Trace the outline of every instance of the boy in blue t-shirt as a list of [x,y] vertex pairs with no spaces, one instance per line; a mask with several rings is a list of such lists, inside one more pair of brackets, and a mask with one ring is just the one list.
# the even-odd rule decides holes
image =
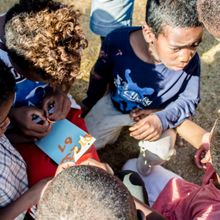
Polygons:
[[[96,147],[101,148],[117,139],[123,126],[130,125],[130,135],[138,140],[142,140],[140,146],[149,145],[160,138],[163,133],[163,139],[170,135],[173,137],[166,143],[173,147],[175,139],[175,135],[171,128],[174,128],[193,115],[200,99],[199,91],[200,79],[200,61],[196,49],[202,39],[203,27],[198,19],[196,11],[196,1],[192,0],[182,1],[163,1],[149,0],[146,9],[146,24],[142,27],[132,27],[115,30],[107,36],[103,44],[102,50],[91,75],[87,96],[83,101],[85,113],[89,112],[85,118],[90,133],[97,138]],[[104,96],[108,87],[109,85],[109,93]],[[170,148],[168,151],[169,156],[163,159],[168,159],[170,155]]]

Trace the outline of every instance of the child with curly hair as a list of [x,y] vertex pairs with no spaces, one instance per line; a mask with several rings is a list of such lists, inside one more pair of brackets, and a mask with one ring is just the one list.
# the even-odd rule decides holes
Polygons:
[[[15,4],[6,14],[0,17],[0,33],[1,45],[0,56],[9,68],[10,67],[16,81],[16,93],[13,107],[10,112],[10,117],[14,127],[8,134],[11,141],[15,144],[27,163],[28,167],[29,180],[31,185],[42,178],[53,175],[56,169],[56,165],[35,146],[29,143],[44,136],[49,133],[51,129],[51,125],[50,121],[54,121],[66,118],[68,115],[68,119],[83,129],[86,129],[84,122],[80,117],[80,110],[71,108],[71,98],[68,97],[67,93],[75,78],[79,72],[81,57],[81,50],[87,46],[87,41],[84,36],[80,27],[79,20],[79,11],[75,10],[73,6],[66,5],[50,0],[20,0],[19,3]],[[94,158],[98,158],[94,149],[93,149]]]

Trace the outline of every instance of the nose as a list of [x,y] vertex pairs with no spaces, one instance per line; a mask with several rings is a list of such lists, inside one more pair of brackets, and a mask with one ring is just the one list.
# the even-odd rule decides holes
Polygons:
[[181,63],[188,63],[191,59],[193,55],[193,51],[187,48],[183,48],[185,49],[181,49],[179,52],[179,57],[178,58]]

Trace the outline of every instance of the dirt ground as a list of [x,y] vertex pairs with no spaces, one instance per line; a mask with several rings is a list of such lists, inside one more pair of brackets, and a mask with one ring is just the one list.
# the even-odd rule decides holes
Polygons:
[[[195,121],[205,129],[210,130],[215,119],[216,119],[220,101],[219,97],[220,91],[219,81],[220,79],[220,44],[211,36],[206,32],[204,36],[203,41],[199,49],[199,53],[201,57],[201,69],[202,73],[201,84],[201,94],[202,100],[199,106],[196,114],[193,120]],[[88,79],[90,70],[95,61],[98,54],[100,42],[98,37],[90,32],[88,22],[89,22],[90,4],[89,0],[80,1],[76,0],[62,0],[66,3],[73,3],[81,10],[82,14],[81,18],[84,31],[89,42],[89,46],[83,53],[80,77],[73,86],[71,92],[79,102],[85,95],[88,84]],[[190,181],[200,183],[200,179],[202,172],[195,167],[193,160],[194,151],[192,147],[179,138],[178,139],[176,145],[177,153],[165,166]],[[107,161],[116,170],[120,169],[121,165],[128,159],[138,155],[138,149],[133,140],[126,135],[126,128],[118,141],[114,146],[107,146],[104,150],[100,151],[100,156],[103,161]],[[133,17],[133,25],[142,25],[144,21],[146,0],[137,0],[135,3],[135,7]],[[0,0],[0,12],[3,12],[16,2],[15,0]]]

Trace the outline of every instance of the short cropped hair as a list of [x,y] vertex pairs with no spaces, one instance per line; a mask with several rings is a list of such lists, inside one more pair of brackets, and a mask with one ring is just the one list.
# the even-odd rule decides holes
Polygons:
[[2,60],[0,60],[0,106],[2,106],[13,94],[14,96],[15,90],[15,80],[9,68],[6,66]]
[[133,220],[137,219],[136,211],[133,198],[128,190],[118,178],[97,167],[85,165],[81,165],[68,168],[59,174],[49,185],[39,203],[37,217],[38,220],[59,220],[63,219],[68,220],[74,219],[75,220],[89,220],[93,219],[98,220]]
[[210,149],[212,164],[215,170],[219,177],[220,175],[220,119],[218,119],[216,123],[216,126],[213,133],[211,140],[211,144]]
[[219,0],[197,0],[197,8],[200,20],[211,33],[216,34],[214,33],[219,33],[218,35],[220,35],[220,8]]
[[43,80],[47,80],[52,84],[57,86],[64,85],[68,86],[72,84],[74,79],[79,73],[81,58],[81,50],[87,47],[87,42],[80,26],[79,21],[80,12],[74,9],[74,6],[61,4],[52,0],[20,0],[20,2],[12,7],[6,14],[5,31],[6,45],[9,51],[10,56],[22,66],[27,65],[35,67],[37,71]]
[[201,22],[199,21],[197,12],[196,7],[196,0],[149,0],[147,1],[146,10],[146,16],[145,20],[148,25],[152,30],[156,37],[157,36],[163,31],[163,27],[167,25],[174,27],[184,28],[187,27],[195,27],[202,26]]

